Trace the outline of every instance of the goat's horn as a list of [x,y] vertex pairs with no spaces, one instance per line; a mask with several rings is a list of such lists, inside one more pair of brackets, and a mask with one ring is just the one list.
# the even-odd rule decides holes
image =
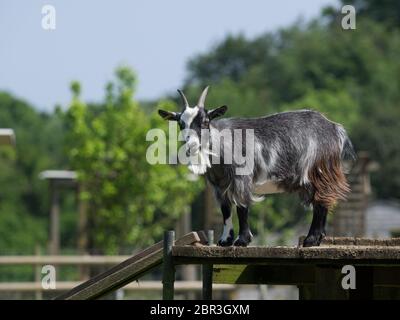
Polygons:
[[208,92],[209,86],[207,86],[203,91],[198,101],[197,106],[200,108],[204,108],[204,105],[206,97]]
[[184,107],[187,108],[189,107],[189,103],[188,103],[187,99],[182,91],[178,89],[179,90],[177,90],[181,97],[184,104]]

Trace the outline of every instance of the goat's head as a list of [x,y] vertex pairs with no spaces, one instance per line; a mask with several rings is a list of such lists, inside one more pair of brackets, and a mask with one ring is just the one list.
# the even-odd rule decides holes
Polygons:
[[162,110],[158,110],[159,115],[166,120],[177,121],[180,128],[183,132],[186,144],[187,155],[197,155],[201,149],[202,144],[200,140],[204,133],[204,130],[210,130],[210,121],[219,116],[222,116],[227,110],[227,106],[223,106],[210,110],[205,110],[205,101],[209,87],[206,87],[203,91],[195,107],[190,107],[187,99],[182,91],[178,90],[184,105],[181,112],[174,112]]

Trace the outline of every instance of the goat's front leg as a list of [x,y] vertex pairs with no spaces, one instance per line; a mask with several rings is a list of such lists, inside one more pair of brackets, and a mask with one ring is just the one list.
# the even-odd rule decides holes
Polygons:
[[238,205],[237,210],[239,225],[239,234],[238,238],[234,241],[234,246],[241,246],[246,247],[252,240],[253,236],[250,230],[248,223],[248,218],[249,208],[247,207],[239,207]]
[[320,204],[313,204],[313,217],[309,232],[303,243],[303,247],[319,246],[321,241],[325,237],[326,233],[325,228],[328,209],[324,206]]
[[219,246],[231,246],[233,243],[234,237],[234,233],[232,221],[231,210],[231,204],[227,202],[221,204],[221,209],[223,217],[224,228],[223,229],[223,233],[218,243]]

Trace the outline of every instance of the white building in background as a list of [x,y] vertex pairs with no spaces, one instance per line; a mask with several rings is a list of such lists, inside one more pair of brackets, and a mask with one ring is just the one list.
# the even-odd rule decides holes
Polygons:
[[370,203],[366,210],[366,214],[365,237],[381,238],[400,237],[400,203],[392,201],[375,201]]

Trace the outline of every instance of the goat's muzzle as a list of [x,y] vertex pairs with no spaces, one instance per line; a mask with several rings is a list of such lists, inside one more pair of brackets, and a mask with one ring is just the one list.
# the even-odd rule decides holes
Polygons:
[[186,152],[186,156],[196,155],[199,152],[200,148],[199,144],[195,142],[192,141],[187,143]]

